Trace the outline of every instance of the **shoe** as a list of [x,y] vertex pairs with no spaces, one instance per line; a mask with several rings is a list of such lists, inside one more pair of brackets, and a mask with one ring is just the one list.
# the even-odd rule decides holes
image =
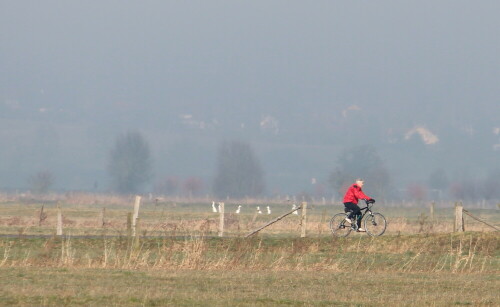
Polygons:
[[351,219],[350,219],[346,217],[345,219],[347,222],[352,224],[352,223]]
[[365,232],[367,231],[362,228],[358,228],[357,232]]

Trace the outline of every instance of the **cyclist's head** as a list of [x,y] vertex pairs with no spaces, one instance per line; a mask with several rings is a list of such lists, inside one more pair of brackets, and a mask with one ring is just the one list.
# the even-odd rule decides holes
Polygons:
[[364,183],[364,180],[360,178],[356,179],[356,185],[359,185],[357,186],[362,187]]

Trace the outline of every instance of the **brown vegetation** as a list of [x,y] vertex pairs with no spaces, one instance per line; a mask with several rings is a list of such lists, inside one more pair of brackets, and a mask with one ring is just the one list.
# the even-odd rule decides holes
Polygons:
[[[344,239],[332,237],[328,228],[328,219],[334,213],[341,211],[341,207],[308,206],[307,238],[300,238],[300,215],[291,215],[250,238],[242,238],[249,231],[291,209],[289,204],[272,205],[273,215],[255,214],[255,206],[242,203],[242,214],[234,214],[237,204],[226,203],[226,238],[217,238],[219,214],[211,211],[211,203],[145,202],[140,211],[140,227],[137,238],[127,237],[127,213],[132,211],[133,198],[97,198],[84,194],[80,196],[69,195],[65,198],[59,195],[51,200],[11,201],[0,205],[0,233],[11,235],[0,239],[0,272],[4,278],[0,282],[0,305],[90,305],[151,306],[175,305],[260,306],[275,305],[316,306],[333,305],[400,305],[404,301],[409,306],[466,304],[471,305],[494,305],[498,300],[499,238],[497,233],[473,220],[466,220],[466,233],[453,233],[453,208],[437,208],[433,222],[427,214],[427,208],[411,208],[377,207],[388,219],[388,231],[381,237],[373,238],[357,232]],[[63,213],[64,233],[62,237],[54,236],[58,201]],[[472,210],[475,214],[494,224],[498,222],[498,212],[494,210]],[[43,203],[46,218],[39,227],[40,211]],[[364,295],[357,295],[353,287],[363,289]],[[104,227],[102,223],[103,207],[106,207]]]

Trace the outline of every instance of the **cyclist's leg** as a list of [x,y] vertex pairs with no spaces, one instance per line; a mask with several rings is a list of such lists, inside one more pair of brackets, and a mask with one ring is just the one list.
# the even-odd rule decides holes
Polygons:
[[360,211],[356,216],[358,228],[361,228],[361,225],[362,215]]
[[351,219],[355,216],[361,213],[360,209],[358,205],[351,202],[348,202],[344,203],[345,207],[351,211],[348,216],[349,219]]

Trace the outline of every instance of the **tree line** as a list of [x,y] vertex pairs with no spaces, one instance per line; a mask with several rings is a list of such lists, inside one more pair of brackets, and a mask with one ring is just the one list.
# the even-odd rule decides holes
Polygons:
[[[370,195],[382,199],[400,198],[417,200],[436,199],[450,197],[456,199],[470,200],[477,199],[500,199],[500,169],[494,169],[482,180],[449,180],[447,173],[444,169],[437,169],[430,174],[427,182],[410,183],[405,187],[395,187],[391,181],[390,173],[384,161],[372,145],[361,145],[345,149],[337,156],[335,168],[329,172],[326,190],[323,185],[317,185],[316,196],[331,196],[330,191],[341,197],[349,185],[358,177],[365,179]],[[199,177],[192,176],[182,180],[174,175],[158,180],[154,186],[154,191],[160,194],[173,195],[180,192],[189,197],[197,195],[208,188],[212,194],[220,199],[231,198],[259,197],[266,194],[265,173],[257,156],[249,143],[241,141],[223,141],[218,147],[215,164],[215,174],[211,187],[204,187],[203,181]],[[118,136],[109,152],[107,170],[111,180],[112,190],[122,194],[139,193],[153,178],[153,161],[149,144],[145,137],[140,132],[132,131]],[[55,180],[55,176],[48,170],[42,170],[27,179],[34,193],[47,193]],[[393,194],[397,189],[404,191],[402,196]],[[308,196],[303,191],[302,196]]]
[[[219,146],[216,164],[216,173],[212,188],[213,194],[220,198],[227,198],[257,197],[265,194],[264,172],[251,146],[247,143],[239,141],[225,141]],[[145,138],[138,132],[128,132],[119,136],[110,152],[108,171],[112,180],[113,189],[120,193],[136,193],[152,179],[152,160],[149,146]],[[169,177],[160,182],[156,187],[160,191],[168,193],[174,193],[180,186],[179,179],[175,177]],[[190,177],[183,183],[183,188],[190,197],[201,189],[202,183],[200,179],[195,177]]]

